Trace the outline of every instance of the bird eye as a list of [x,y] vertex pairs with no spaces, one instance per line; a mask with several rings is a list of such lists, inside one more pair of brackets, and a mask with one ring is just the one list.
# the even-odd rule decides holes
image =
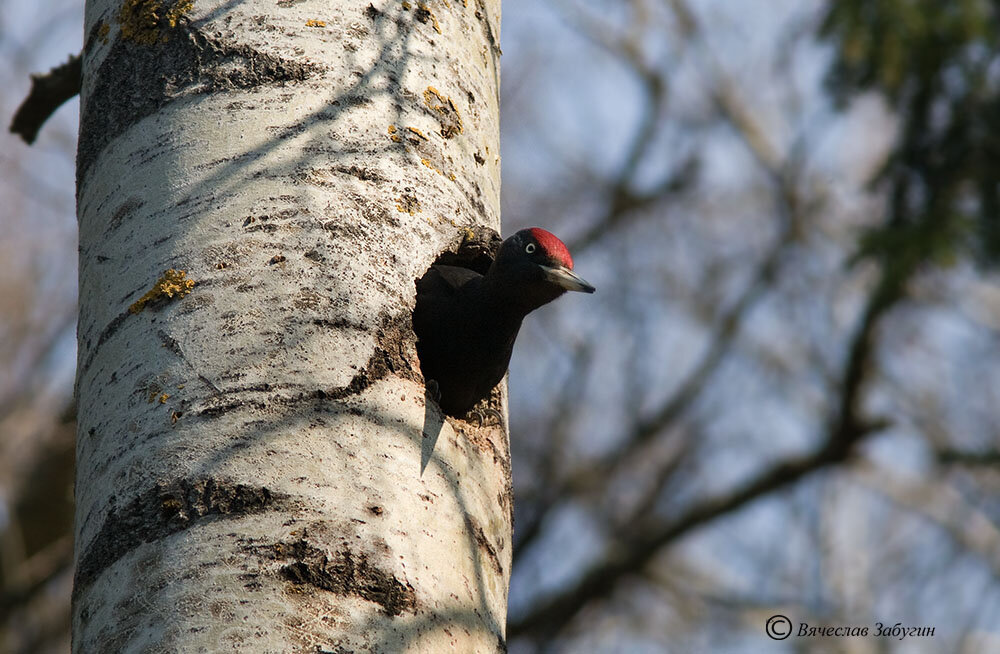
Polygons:
[[528,243],[525,248],[525,253],[530,254],[534,253],[536,249],[536,245],[533,243]]

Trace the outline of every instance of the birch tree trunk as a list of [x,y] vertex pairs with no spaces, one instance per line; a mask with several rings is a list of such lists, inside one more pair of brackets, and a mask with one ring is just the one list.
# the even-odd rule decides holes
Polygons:
[[487,228],[499,230],[498,83],[499,0],[341,0],[334,2],[291,0],[88,0],[78,170],[80,241],[79,398],[74,646],[76,652],[484,652],[503,651],[510,554],[510,472],[506,428],[445,421],[425,400],[411,325],[415,283],[440,252]]

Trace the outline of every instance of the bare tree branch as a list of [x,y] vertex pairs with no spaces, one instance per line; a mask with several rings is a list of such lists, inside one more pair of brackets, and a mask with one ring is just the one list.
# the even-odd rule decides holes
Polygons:
[[28,96],[22,103],[15,114],[9,129],[11,133],[19,135],[28,144],[33,144],[42,126],[60,106],[80,92],[81,78],[81,55],[71,55],[67,62],[54,68],[50,72],[31,76],[32,86]]
[[635,530],[615,546],[603,560],[593,565],[573,584],[544,601],[524,617],[509,624],[508,633],[511,637],[528,634],[549,637],[563,628],[591,601],[607,597],[623,579],[642,570],[663,548],[694,529],[745,506],[749,503],[768,494],[788,487],[810,474],[847,459],[856,443],[867,434],[885,425],[868,423],[858,413],[865,372],[870,363],[877,324],[892,306],[904,296],[905,285],[915,268],[915,262],[887,262],[879,283],[870,295],[850,346],[848,359],[842,376],[839,411],[832,422],[829,434],[822,446],[809,456],[793,458],[768,467],[754,478],[725,495],[706,499],[694,504],[672,521],[662,522],[651,520],[637,526]]
[[943,464],[958,465],[973,467],[992,467],[1000,464],[1000,451],[995,450],[973,451],[967,451],[950,448],[944,448],[937,452],[938,461]]
[[[541,526],[552,507],[568,495],[583,492],[603,482],[642,448],[676,421],[694,402],[731,349],[746,317],[771,285],[785,252],[798,236],[800,220],[795,188],[802,149],[795,146],[783,165],[747,108],[741,104],[730,80],[710,52],[705,54],[717,85],[714,97],[722,118],[728,122],[772,183],[781,232],[774,244],[755,269],[748,287],[730,309],[723,313],[713,328],[709,347],[675,392],[649,417],[639,420],[631,430],[627,443],[603,460],[571,474],[561,483],[554,485],[522,533],[515,555],[519,554],[539,535]],[[621,226],[628,214],[686,188],[697,171],[697,159],[693,157],[652,192],[636,195],[631,189],[632,181],[641,162],[648,154],[666,99],[667,84],[641,60],[635,49],[594,30],[587,21],[581,21],[582,28],[591,39],[622,59],[637,73],[647,89],[648,100],[642,122],[629,149],[625,164],[608,192],[611,198],[605,216],[572,242],[574,251],[586,248]],[[674,3],[684,36],[691,37],[699,30],[693,16],[681,0]]]

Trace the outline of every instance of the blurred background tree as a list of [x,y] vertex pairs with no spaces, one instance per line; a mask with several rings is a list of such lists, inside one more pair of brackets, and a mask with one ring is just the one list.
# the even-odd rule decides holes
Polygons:
[[[516,502],[515,555],[509,626],[511,652],[1000,651],[1000,347],[1000,288],[994,266],[1000,256],[1000,105],[1000,27],[996,5],[985,1],[875,0],[505,0],[503,85],[505,232],[539,224],[561,235],[576,255],[577,269],[600,289],[587,303],[560,302],[527,321],[511,368],[511,409]],[[0,285],[0,646],[13,653],[68,650],[74,274],[73,159],[77,105],[61,108],[30,149],[7,134],[0,149],[4,273]],[[28,73],[47,70],[80,47],[81,2],[55,0],[0,7],[4,115],[10,116],[27,91]],[[763,623],[776,612],[811,625],[934,626],[934,638],[767,639]]]
[[[5,129],[0,137],[0,408],[0,652],[69,652],[69,602],[72,583],[72,483],[75,427],[72,408],[72,386],[75,363],[76,245],[74,167],[78,102],[63,108],[48,122],[34,146],[29,147]],[[0,3],[0,86],[0,111],[7,126],[30,86],[29,73],[46,71],[80,48],[83,5],[79,0],[48,0],[36,3]]]

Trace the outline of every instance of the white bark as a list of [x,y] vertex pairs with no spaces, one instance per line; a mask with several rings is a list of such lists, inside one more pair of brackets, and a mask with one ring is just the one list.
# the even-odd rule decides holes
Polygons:
[[[417,277],[471,225],[499,229],[498,56],[499,0],[374,1],[216,1],[88,0],[78,179],[80,236],[79,409],[74,650],[80,652],[502,651],[511,547],[509,454],[505,428],[478,428],[459,421],[444,422],[426,470],[420,471],[440,418],[426,406],[410,322]],[[185,271],[191,293],[134,305],[169,269]]]

